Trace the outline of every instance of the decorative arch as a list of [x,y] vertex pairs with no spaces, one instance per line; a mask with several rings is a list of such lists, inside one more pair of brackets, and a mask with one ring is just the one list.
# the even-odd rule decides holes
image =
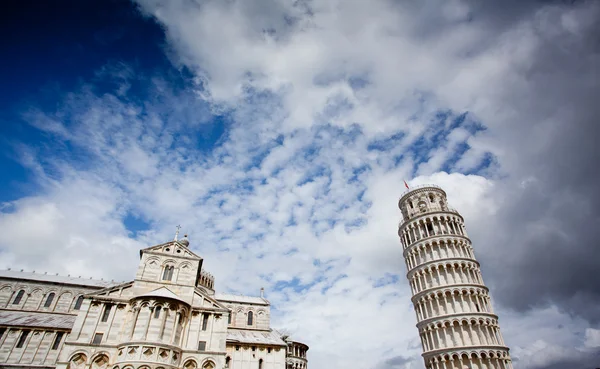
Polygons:
[[180,268],[189,267],[191,268],[192,266],[190,262],[188,261],[184,261],[182,262],[177,266]]
[[0,287],[0,305],[4,305],[8,302],[12,295],[13,290],[11,286],[9,285],[4,285]]
[[193,359],[190,358],[185,361],[183,367],[185,369],[196,369],[198,366],[197,362]]
[[16,293],[13,299],[12,304],[14,305],[18,305],[21,303],[26,292],[26,289],[24,288],[20,288]]
[[154,267],[158,267],[160,264],[160,259],[158,258],[159,257],[153,256],[146,259],[145,264],[147,266]]
[[74,300],[73,309],[76,310],[80,310],[81,308],[82,302],[83,304],[84,296],[82,295],[78,295]]
[[91,368],[94,369],[103,369],[108,367],[109,365],[109,361],[110,361],[108,353],[104,352],[100,352],[93,357],[91,361]]
[[172,265],[177,265],[177,261],[175,259],[169,258],[164,260],[163,261],[161,265],[161,266]]
[[216,366],[215,362],[211,359],[207,359],[203,362],[202,367],[202,369],[216,369]]
[[40,305],[43,301],[44,294],[43,293],[42,289],[38,288],[33,288],[29,294],[27,296],[24,303],[24,309],[37,310],[40,306]]
[[73,299],[73,293],[70,291],[66,291],[62,293],[61,293],[57,300],[55,310],[58,311],[62,312],[66,312],[69,310],[71,303]]
[[71,357],[68,362],[67,369],[73,369],[84,368],[87,361],[87,354],[84,352],[75,352]]

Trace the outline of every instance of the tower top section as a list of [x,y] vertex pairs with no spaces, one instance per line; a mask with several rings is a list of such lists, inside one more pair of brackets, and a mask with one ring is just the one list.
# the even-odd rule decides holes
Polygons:
[[404,220],[407,220],[419,215],[430,212],[451,211],[448,206],[446,195],[446,192],[438,186],[434,185],[423,185],[411,188],[404,193],[398,202],[398,206],[402,213]]

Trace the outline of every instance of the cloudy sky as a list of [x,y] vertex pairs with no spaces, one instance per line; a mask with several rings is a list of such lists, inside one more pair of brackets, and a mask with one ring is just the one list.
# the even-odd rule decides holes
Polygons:
[[141,248],[172,239],[177,224],[190,236],[192,249],[205,258],[205,267],[215,275],[218,291],[256,296],[262,286],[273,305],[272,323],[310,345],[310,368],[423,369],[420,344],[396,227],[402,217],[396,205],[406,179],[411,185],[434,183],[446,189],[450,203],[463,214],[516,369],[594,368],[600,366],[600,244],[600,155],[598,119],[600,112],[600,1],[533,1],[251,0],[30,1],[3,2],[0,76],[0,266],[125,281],[133,277]]

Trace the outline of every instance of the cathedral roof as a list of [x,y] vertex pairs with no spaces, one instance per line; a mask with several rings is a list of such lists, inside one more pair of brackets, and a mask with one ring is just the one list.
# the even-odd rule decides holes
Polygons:
[[227,342],[238,343],[259,344],[272,345],[276,345],[285,346],[286,344],[282,339],[280,335],[275,331],[257,331],[249,330],[233,329],[229,328],[227,331]]
[[220,293],[216,293],[213,297],[217,300],[221,301],[230,302],[234,302],[247,303],[263,305],[269,305],[269,301],[261,297],[249,296],[239,295]]
[[77,315],[68,314],[52,313],[41,312],[23,311],[0,310],[0,325],[8,326],[27,327],[38,327],[58,329],[71,329],[73,326]]
[[66,284],[86,286],[103,288],[118,284],[120,282],[100,280],[88,279],[77,277],[48,274],[44,274],[32,272],[28,272],[9,270],[0,270],[0,278],[22,279],[26,280]]

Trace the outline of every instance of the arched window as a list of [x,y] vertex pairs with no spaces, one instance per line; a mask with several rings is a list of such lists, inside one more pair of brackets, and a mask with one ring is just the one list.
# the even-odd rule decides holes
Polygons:
[[164,280],[171,281],[173,276],[174,266],[166,266],[164,270],[162,280]]
[[225,362],[225,368],[229,368],[231,359],[229,356],[227,356]]
[[13,299],[13,304],[19,304],[25,292],[24,290],[20,290],[17,294],[14,300]]
[[154,317],[155,319],[160,317],[161,307],[162,306],[156,306],[155,309],[154,313]]
[[251,326],[252,324],[253,326],[253,312],[251,311],[248,312],[247,321],[247,325]]
[[55,293],[51,292],[47,297],[46,301],[44,305],[44,307],[50,307],[52,303],[55,296]]
[[21,336],[20,337],[15,347],[18,348],[22,348],[28,336],[31,331],[29,330],[22,330]]
[[75,303],[74,308],[75,310],[79,310],[81,307],[84,298],[81,294],[77,299]]
[[259,359],[259,364],[258,362],[259,366],[258,364],[258,369],[263,369],[263,359]]

